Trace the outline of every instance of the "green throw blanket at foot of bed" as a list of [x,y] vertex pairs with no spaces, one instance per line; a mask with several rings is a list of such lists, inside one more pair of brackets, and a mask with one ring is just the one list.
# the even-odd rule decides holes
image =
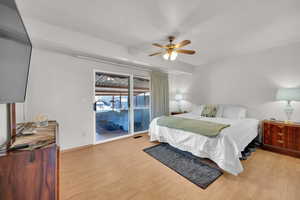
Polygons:
[[190,119],[178,117],[167,117],[165,116],[158,119],[157,122],[158,125],[170,128],[177,129],[203,135],[205,136],[214,137],[218,135],[225,128],[229,127],[230,125],[223,124],[212,122],[200,120]]

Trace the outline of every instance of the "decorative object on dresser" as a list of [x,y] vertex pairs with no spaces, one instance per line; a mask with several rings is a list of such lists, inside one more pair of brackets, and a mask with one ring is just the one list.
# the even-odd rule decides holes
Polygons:
[[171,112],[171,115],[175,115],[187,113],[187,111],[183,111],[179,112],[177,111],[173,111],[175,112]]
[[34,118],[34,121],[37,127],[43,127],[48,126],[48,117],[45,115],[40,114],[38,115]]
[[58,194],[59,168],[59,148],[56,140],[58,133],[58,124],[54,121],[49,121],[48,127],[37,127],[32,123],[25,123],[26,129],[34,128],[35,132],[29,135],[24,135],[21,133],[15,136],[15,140],[6,154],[0,156],[0,199],[11,200],[21,199],[24,200],[58,200],[59,196]]
[[276,98],[278,101],[287,101],[287,104],[284,110],[287,116],[287,121],[285,122],[290,122],[292,114],[294,110],[294,109],[291,105],[291,101],[300,101],[300,88],[280,88],[282,89],[278,89],[277,93]]
[[300,157],[300,123],[285,123],[281,121],[265,120],[263,122],[263,149],[270,150],[276,152],[293,156],[298,157]]

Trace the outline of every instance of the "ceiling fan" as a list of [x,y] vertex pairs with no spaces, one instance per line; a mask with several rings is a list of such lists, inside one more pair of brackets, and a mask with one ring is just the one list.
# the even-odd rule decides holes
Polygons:
[[175,60],[178,54],[178,53],[189,54],[191,55],[196,53],[197,52],[193,50],[189,50],[179,49],[182,47],[187,45],[191,43],[191,41],[189,40],[185,40],[177,44],[173,44],[172,42],[173,42],[175,38],[174,36],[170,36],[168,37],[169,41],[169,44],[165,45],[161,45],[156,43],[151,44],[154,46],[159,47],[163,49],[163,51],[151,54],[149,56],[163,55],[163,58],[166,60],[171,60],[171,61]]

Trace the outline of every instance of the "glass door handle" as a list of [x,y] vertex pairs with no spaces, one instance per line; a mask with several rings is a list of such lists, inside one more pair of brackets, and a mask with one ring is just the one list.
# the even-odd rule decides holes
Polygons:
[[97,103],[96,101],[93,105],[93,110],[96,111]]

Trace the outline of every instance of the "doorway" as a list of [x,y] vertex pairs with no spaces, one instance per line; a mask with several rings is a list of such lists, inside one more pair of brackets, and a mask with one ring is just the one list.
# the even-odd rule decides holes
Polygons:
[[95,100],[94,104],[95,118],[95,143],[99,143],[112,140],[123,137],[127,137],[133,134],[148,131],[150,120],[150,80],[145,78],[137,77],[130,75],[119,74],[103,72],[94,72],[95,80]]

